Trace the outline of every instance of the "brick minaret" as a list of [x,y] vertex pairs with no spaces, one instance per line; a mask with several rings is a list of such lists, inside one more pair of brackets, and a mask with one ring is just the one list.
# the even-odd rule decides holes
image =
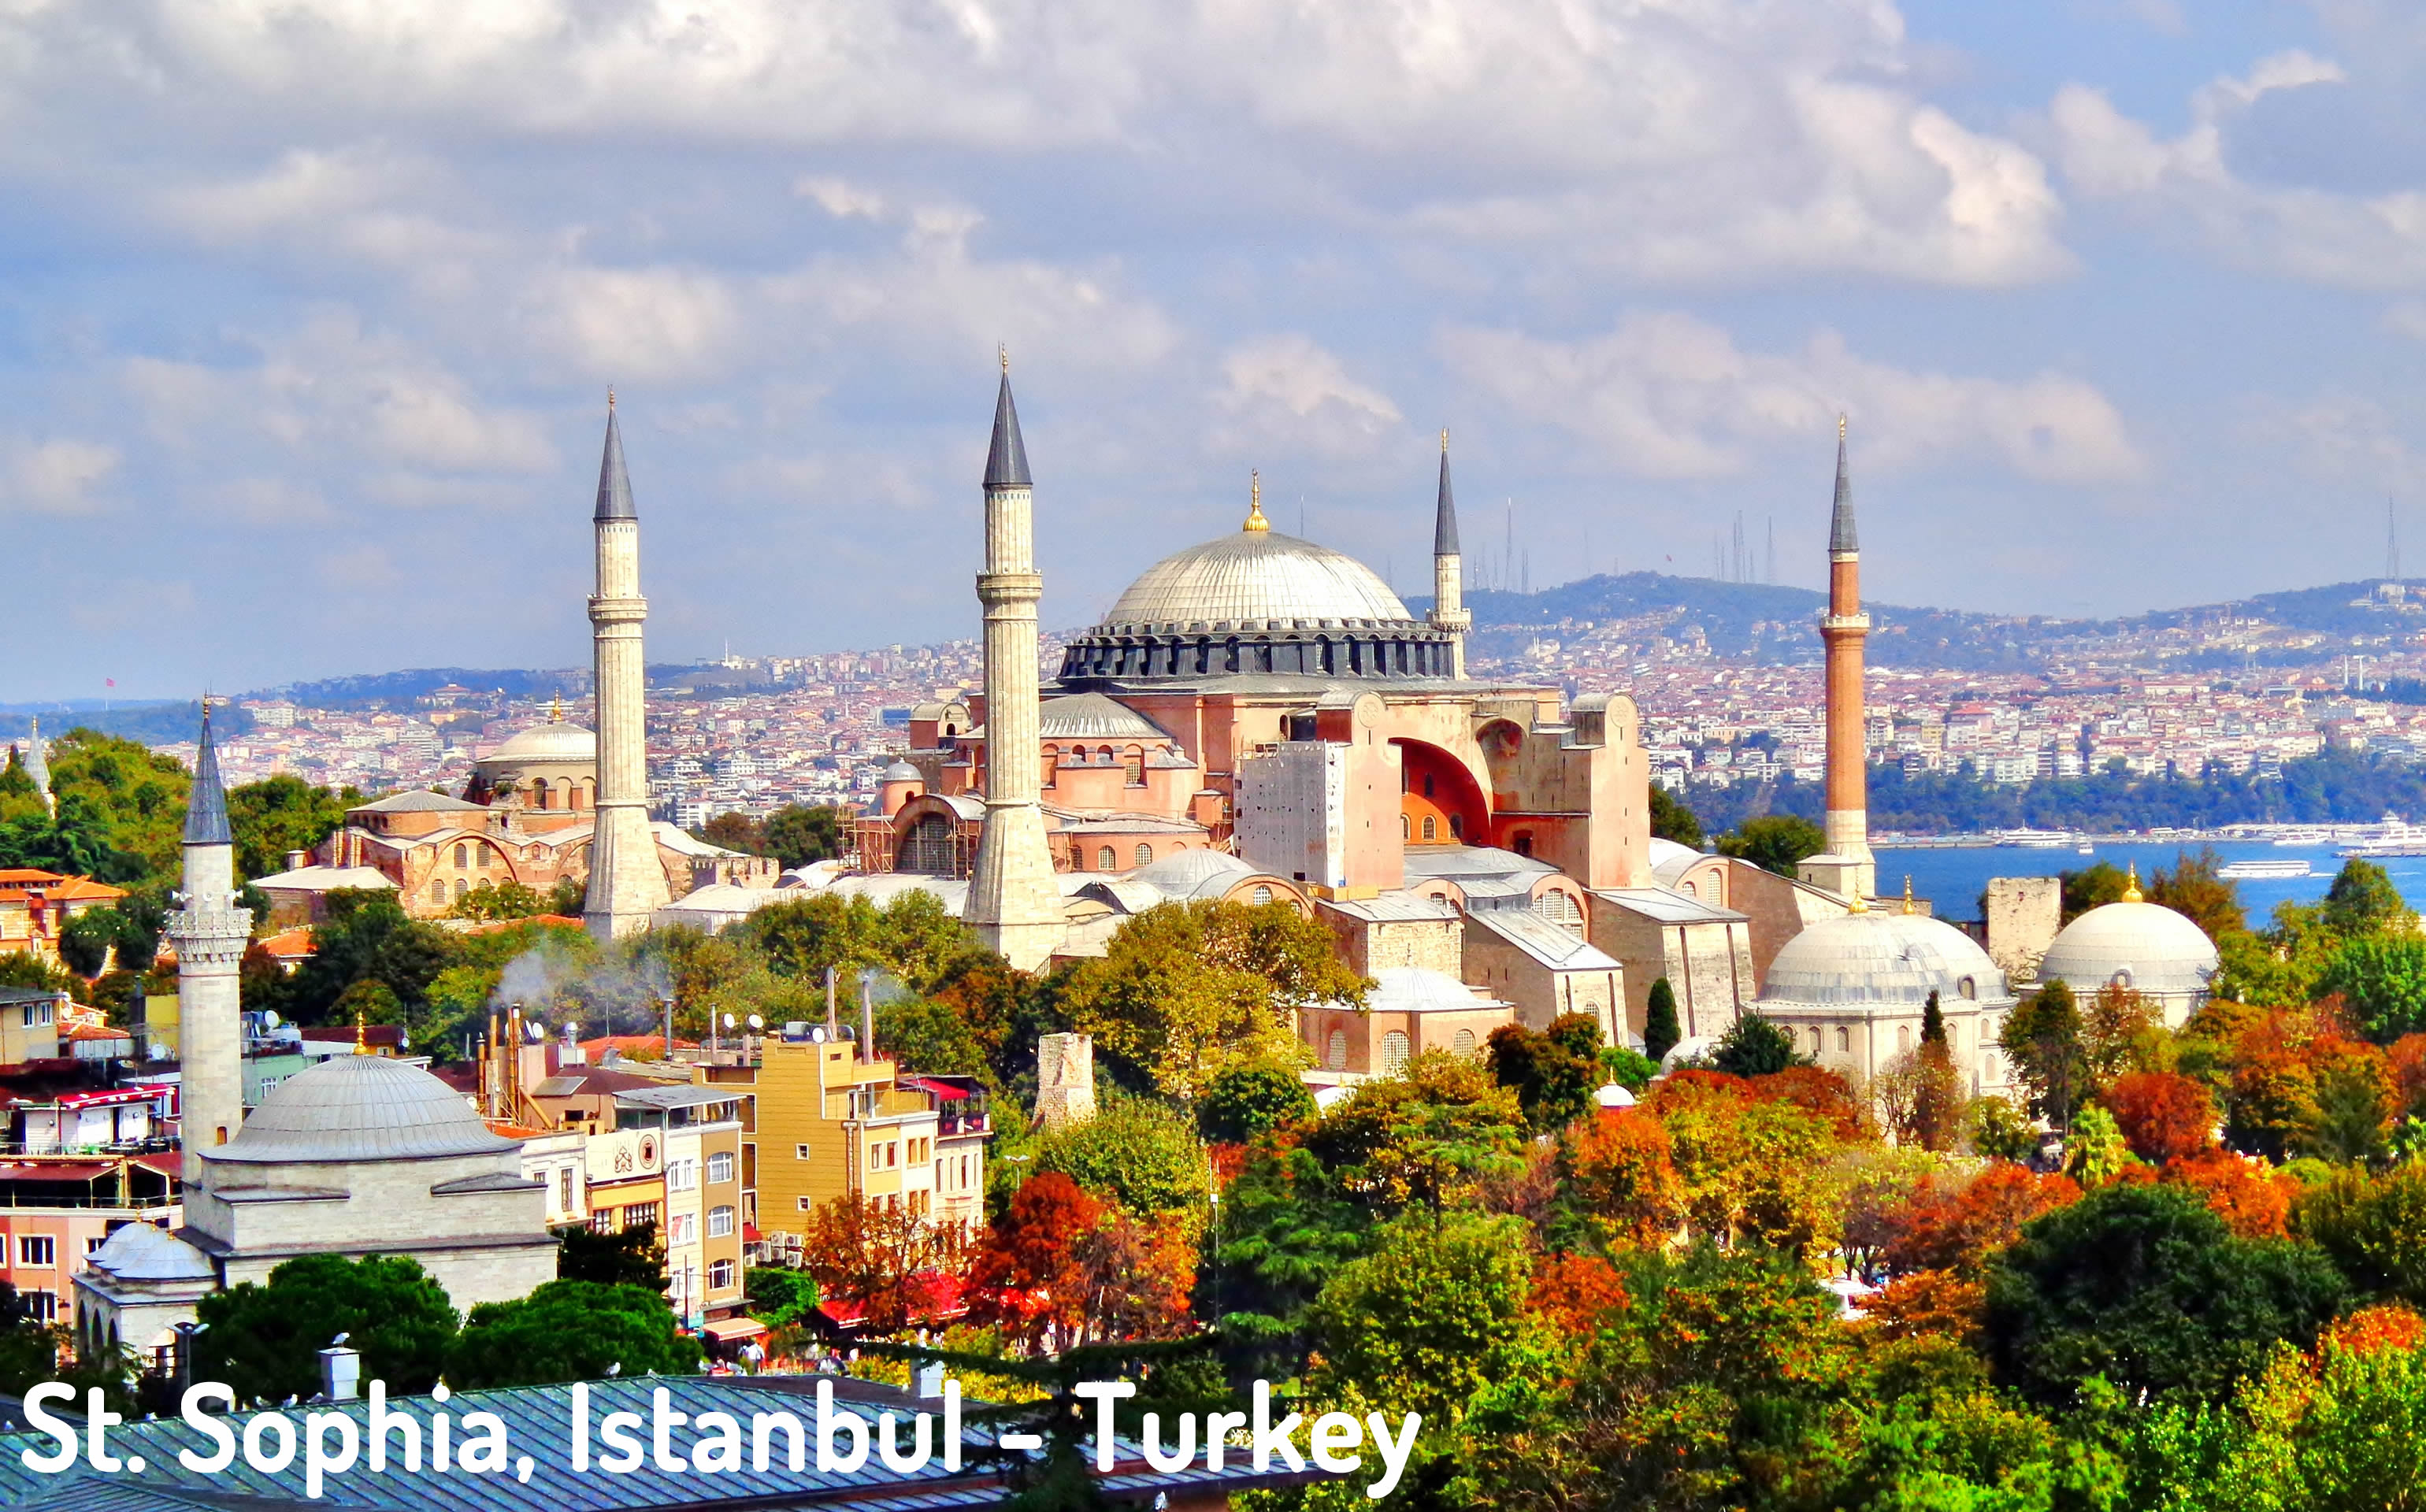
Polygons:
[[251,915],[239,901],[234,880],[232,828],[209,723],[206,700],[183,838],[183,872],[179,909],[169,916],[166,932],[178,957],[181,1162],[183,1180],[190,1190],[203,1182],[202,1150],[224,1144],[238,1132],[243,1116],[239,969],[251,932]]
[[1829,551],[1830,568],[1829,604],[1820,625],[1824,648],[1826,718],[1825,853],[1803,861],[1802,877],[1850,897],[1869,898],[1876,894],[1875,861],[1867,838],[1866,718],[1864,689],[1864,647],[1870,621],[1860,609],[1859,554],[1850,480],[1844,418],[1841,414]]
[[1038,610],[1043,584],[1034,560],[1031,479],[1009,379],[1005,354],[984,483],[986,556],[976,585],[983,609],[985,668],[985,816],[963,915],[982,942],[1020,970],[1039,970],[1064,940],[1067,919],[1047,844],[1042,810]]
[[647,604],[639,587],[638,524],[611,391],[595,511],[595,590],[588,605],[593,626],[597,794],[584,919],[590,934],[603,941],[646,929],[655,910],[668,902],[668,890],[647,813],[643,639]]
[[1434,604],[1428,618],[1433,625],[1452,635],[1451,675],[1461,680],[1465,676],[1465,638],[1471,625],[1471,614],[1462,606],[1462,559],[1451,484],[1448,453],[1448,434],[1446,428],[1441,433],[1442,453],[1436,507],[1434,555]]

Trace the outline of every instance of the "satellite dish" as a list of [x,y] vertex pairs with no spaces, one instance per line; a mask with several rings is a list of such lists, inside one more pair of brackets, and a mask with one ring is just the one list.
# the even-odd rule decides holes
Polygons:
[[756,1014],[748,1015],[747,1023],[752,1030],[763,1030],[765,1026],[762,1017]]
[[722,1024],[724,1028],[729,1030],[735,1027],[736,1021],[732,1013],[728,1012],[722,1015]]
[[826,1041],[828,1037],[826,1029],[822,1026],[817,1026],[811,1029],[809,1037],[813,1043],[822,1043]]
[[544,1025],[536,1020],[526,1021],[526,1031],[530,1040],[535,1043],[544,1041]]
[[263,1016],[263,1021],[266,1027],[274,1029],[280,1026],[283,1021],[276,1010],[266,1010]]

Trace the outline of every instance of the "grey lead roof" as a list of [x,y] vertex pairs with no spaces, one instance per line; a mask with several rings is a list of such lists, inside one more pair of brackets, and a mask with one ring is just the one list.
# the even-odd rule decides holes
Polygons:
[[1006,366],[1002,375],[983,485],[985,489],[1031,486],[1031,479]]
[[1460,548],[1456,516],[1451,485],[1449,460],[1445,433],[1441,459],[1436,511],[1434,556],[1460,555]]
[[186,844],[233,844],[233,835],[210,726],[207,700],[204,709],[183,841]]
[[1858,551],[1853,507],[1847,455],[1847,443],[1840,426],[1830,541],[1831,554],[1851,554]]
[[611,392],[593,522],[636,520],[637,516],[620,440],[620,433]]

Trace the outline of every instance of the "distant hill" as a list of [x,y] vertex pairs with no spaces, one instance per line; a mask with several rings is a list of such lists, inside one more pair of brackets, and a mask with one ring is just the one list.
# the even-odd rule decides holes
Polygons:
[[[46,740],[55,739],[75,728],[86,728],[149,746],[193,742],[198,732],[202,711],[199,700],[103,704],[93,700],[65,704],[15,704],[0,714],[0,747],[24,739],[36,718],[40,719]],[[252,729],[252,718],[239,708],[214,708],[214,730],[222,737],[241,734]]]
[[[2084,642],[2199,627],[2227,618],[2251,619],[2326,637],[2319,646],[2260,656],[2260,663],[2310,663],[2426,629],[2426,604],[2410,600],[2359,603],[2380,586],[2374,582],[2351,582],[2102,620],[2039,616],[2003,616],[1873,603],[1864,604],[1874,623],[1868,654],[1876,665],[1989,671],[2025,669],[2084,649]],[[1824,607],[1825,594],[1806,588],[1635,572],[1597,575],[1529,594],[1487,590],[1469,595],[1478,652],[1485,656],[1515,654],[1530,641],[1615,620],[1649,619],[1652,632],[1681,640],[1697,627],[1717,654],[1776,665],[1817,662],[1820,651],[1814,623]],[[2152,649],[2151,665],[2198,670],[2240,666],[2238,653],[2191,645]],[[1430,608],[1430,599],[1409,599],[1415,613]]]

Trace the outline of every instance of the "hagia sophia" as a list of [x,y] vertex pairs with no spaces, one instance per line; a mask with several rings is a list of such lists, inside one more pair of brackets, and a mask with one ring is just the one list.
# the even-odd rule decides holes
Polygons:
[[2195,1008],[2215,968],[2214,948],[2189,920],[2133,895],[2056,930],[2052,901],[2028,950],[1996,952],[1908,896],[1881,896],[1866,820],[1860,546],[1842,422],[1829,527],[1829,603],[1820,623],[1827,700],[1826,847],[1790,877],[1652,837],[1648,765],[1632,700],[1470,674],[1458,519],[1446,431],[1431,515],[1434,598],[1420,617],[1353,556],[1272,529],[1253,477],[1237,531],[1166,555],[1131,583],[1101,622],[1071,637],[1048,685],[1040,661],[1034,480],[1005,358],[982,478],[984,689],[919,705],[867,811],[850,820],[849,863],[776,877],[773,862],[716,848],[646,816],[638,518],[610,395],[593,524],[597,733],[552,716],[483,756],[461,796],[407,793],[357,807],[315,856],[258,884],[301,914],[333,887],[391,886],[414,912],[440,913],[481,881],[588,881],[587,922],[604,938],[678,921],[712,927],[806,886],[884,899],[910,888],[930,892],[1013,965],[1029,970],[1103,951],[1124,920],[1163,902],[1217,899],[1288,907],[1328,927],[1344,959],[1379,984],[1361,1010],[1307,1005],[1298,1027],[1318,1080],[1383,1073],[1427,1049],[1468,1054],[1497,1025],[1587,1013],[1613,1043],[1641,1045],[1652,984],[1670,983],[1690,1055],[1755,1010],[1784,1027],[1814,1060],[1867,1083],[1915,1044],[1933,994],[1976,1091],[2010,1088],[1997,1038],[2021,962],[2085,991],[2114,983],[2157,995],[2175,1022]]

